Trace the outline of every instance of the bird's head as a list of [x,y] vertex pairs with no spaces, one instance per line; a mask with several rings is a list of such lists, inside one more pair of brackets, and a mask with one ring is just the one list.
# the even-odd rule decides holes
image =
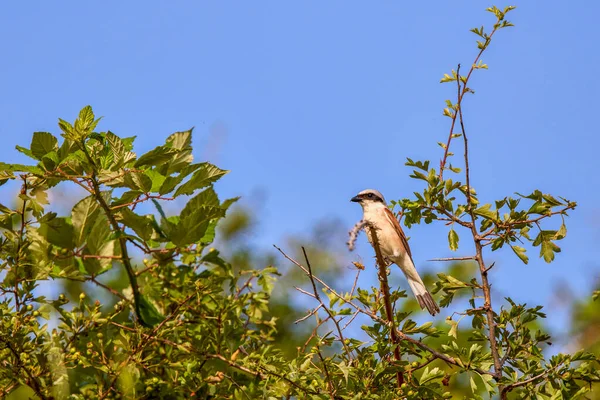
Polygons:
[[363,208],[370,206],[375,205],[379,203],[385,206],[386,204],[385,200],[383,196],[379,191],[372,189],[367,189],[362,191],[352,198],[351,201],[359,203]]

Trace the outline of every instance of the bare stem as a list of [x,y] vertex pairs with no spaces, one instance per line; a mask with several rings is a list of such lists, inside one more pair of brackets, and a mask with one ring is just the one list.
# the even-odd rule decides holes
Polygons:
[[[466,189],[467,211],[471,219],[471,231],[474,242],[476,253],[476,260],[478,264],[482,281],[482,285],[484,296],[484,308],[486,312],[488,327],[488,335],[494,366],[495,377],[498,381],[502,375],[502,366],[499,354],[496,338],[496,327],[494,319],[494,312],[492,306],[491,292],[488,277],[489,268],[486,267],[483,257],[482,244],[482,239],[477,232],[476,219],[473,209],[473,200],[471,194],[469,159],[468,139],[464,124],[461,101],[466,89],[466,81],[461,93],[461,83],[460,78],[457,81],[458,99],[459,99],[457,111],[462,132],[464,147],[464,157],[465,167]],[[459,74],[460,68],[460,64],[457,69],[457,74]],[[472,74],[473,66],[468,74]]]

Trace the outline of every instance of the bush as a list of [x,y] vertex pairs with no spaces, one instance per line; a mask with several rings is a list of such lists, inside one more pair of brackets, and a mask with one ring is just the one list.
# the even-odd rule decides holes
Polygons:
[[[439,276],[434,288],[444,308],[460,297],[469,298],[469,307],[441,324],[418,324],[411,319],[412,302],[395,302],[405,297],[404,291],[389,290],[384,262],[379,258],[381,288],[337,290],[314,274],[306,250],[300,262],[280,251],[306,275],[309,290],[299,289],[317,305],[299,323],[314,317],[317,325],[293,358],[284,354],[281,341],[276,339],[277,319],[269,308],[271,290],[278,273],[275,268],[238,269],[229,264],[212,245],[216,226],[236,199],[220,200],[212,185],[228,172],[208,163],[192,163],[191,130],[170,135],[164,144],[139,157],[133,152],[134,139],[96,131],[98,123],[90,106],[83,108],[73,124],[59,119],[62,142],[49,132],[34,132],[30,147],[16,149],[35,160],[33,165],[0,164],[0,184],[15,180],[21,188],[15,207],[0,205],[2,291],[0,343],[0,386],[3,397],[48,399],[187,398],[443,399],[458,394],[479,398],[497,394],[502,398],[581,399],[600,378],[595,354],[581,352],[544,357],[544,348],[551,337],[541,329],[542,306],[527,307],[508,298],[498,309],[497,298],[492,302],[488,272],[494,266],[485,262],[489,252],[509,247],[524,264],[529,260],[523,242],[540,248],[540,256],[550,263],[560,249],[556,243],[567,235],[564,221],[558,230],[541,229],[541,224],[553,216],[565,216],[576,203],[539,192],[500,199],[493,204],[480,204],[470,181],[469,150],[461,103],[472,90],[467,86],[473,71],[487,67],[480,59],[496,32],[511,25],[504,17],[513,8],[491,8],[497,22],[488,34],[481,27],[472,31],[480,37],[478,56],[462,76],[460,66],[441,80],[454,86],[455,102],[448,100],[444,113],[451,122],[438,171],[427,161],[407,160],[415,179],[423,180],[425,188],[413,198],[393,201],[406,225],[439,222],[450,225],[448,239],[451,250],[458,250],[460,228],[473,246],[473,255],[448,260],[466,262],[465,271],[475,265],[476,276],[458,276],[455,269]],[[65,217],[49,210],[48,191],[60,184],[64,192],[75,186],[86,194]],[[72,292],[49,297],[39,295],[37,288],[50,280],[64,282]],[[166,216],[162,204],[190,195],[179,214]],[[354,338],[356,331],[349,328],[359,315],[366,323],[360,327],[372,339],[366,343]],[[452,148],[461,139],[463,171],[451,164]],[[58,327],[49,329],[47,320],[58,321]],[[357,264],[357,275],[366,267]]]

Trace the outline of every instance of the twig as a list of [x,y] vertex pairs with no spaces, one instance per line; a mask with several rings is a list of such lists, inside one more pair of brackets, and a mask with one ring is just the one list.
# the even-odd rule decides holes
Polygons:
[[295,286],[293,287],[300,292],[313,298],[317,299],[317,297],[315,297],[315,295],[305,290]]
[[112,288],[100,282],[93,276],[89,278],[90,281],[99,286],[107,290],[114,295],[124,300],[128,300],[127,299],[123,294]]
[[457,257],[441,258],[437,258],[426,260],[429,261],[455,261],[472,260],[476,260],[476,256],[467,256],[463,257]]
[[486,274],[490,269],[494,267],[495,263],[496,262],[492,262],[492,264],[488,267],[485,269]]
[[[474,70],[476,65],[484,51],[486,50],[493,36],[499,27],[495,26],[491,33],[487,38],[485,43],[476,57],[464,81],[462,92],[460,87],[461,77],[459,71],[460,63],[456,72],[459,89],[456,106],[460,109],[464,95],[466,94],[468,89],[467,84]],[[454,134],[454,128],[457,117],[456,111],[452,117],[452,121],[447,141],[443,158],[440,164],[440,169],[439,176],[440,182],[443,178],[443,173],[448,156],[451,141]]]
[[305,249],[302,245],[302,249],[307,266],[309,278],[312,284],[315,297],[323,307],[334,323],[338,332],[339,338],[349,359],[352,360],[352,356],[351,352],[346,343],[341,329],[338,320],[336,320],[330,309],[326,307],[320,298],[320,296],[316,287],[315,281],[313,277],[311,266],[307,256],[307,254]]
[[301,318],[295,321],[294,324],[297,324],[304,321],[316,313],[323,305],[321,304],[319,304],[316,308],[312,309],[308,314]]
[[27,197],[25,197],[27,193],[27,179],[25,175],[21,175],[23,182],[20,193],[24,196],[21,211],[19,212],[21,225],[20,226],[18,241],[16,258],[14,266],[14,287],[15,309],[17,313],[20,311],[19,286],[20,281],[19,276],[19,269],[21,257],[24,241],[26,222],[25,218],[27,201]]
[[121,204],[111,207],[111,210],[116,210],[133,205],[135,206],[139,203],[144,202],[151,199],[163,200],[170,201],[175,199],[170,197],[165,197],[158,195],[153,195],[145,194],[145,198],[139,198],[133,201],[127,203]]
[[321,352],[319,345],[317,344],[316,346],[317,350],[317,354],[319,357],[323,366],[323,368],[329,391],[329,395],[332,400],[335,400],[335,394],[336,390],[333,384],[333,382],[330,376],[328,368],[322,355]]
[[559,364],[541,373],[523,381],[516,382],[508,385],[500,390],[501,399],[506,399],[507,393],[513,390],[514,388],[526,385],[536,380],[544,377],[560,367],[563,363],[559,363]]
[[353,285],[350,292],[350,296],[353,296],[357,285],[358,280],[361,270],[362,269],[357,268],[357,273],[354,280]]

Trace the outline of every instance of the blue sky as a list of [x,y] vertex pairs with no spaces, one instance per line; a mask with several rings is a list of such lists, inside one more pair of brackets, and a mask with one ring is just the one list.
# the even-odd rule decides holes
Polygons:
[[[303,233],[324,217],[339,216],[349,228],[360,218],[360,208],[348,201],[357,191],[369,187],[380,189],[388,200],[406,197],[421,187],[404,164],[406,157],[439,161],[441,150],[435,143],[446,138],[450,121],[441,114],[445,99],[454,97],[455,86],[439,84],[439,79],[459,63],[468,67],[477,51],[470,27],[493,24],[493,16],[483,11],[491,2],[377,2],[317,1],[291,2],[259,1],[238,3],[183,1],[179,2],[103,2],[101,7],[87,2],[42,2],[25,7],[9,1],[0,5],[0,50],[3,55],[0,100],[0,160],[7,162],[25,161],[13,146],[28,144],[32,131],[57,131],[56,118],[74,119],[79,109],[88,103],[105,118],[100,127],[124,136],[137,135],[138,154],[162,143],[169,133],[195,126],[196,156],[233,171],[217,186],[223,197],[263,193],[259,244],[283,243],[285,235]],[[597,125],[597,94],[600,90],[597,16],[600,10],[597,2],[521,1],[509,18],[517,26],[500,32],[483,58],[490,70],[477,72],[471,83],[477,94],[467,99],[464,108],[472,155],[473,182],[483,202],[536,188],[580,202],[568,223],[569,232],[555,263],[547,264],[532,255],[530,264],[524,267],[509,250],[491,256],[497,263],[491,274],[496,292],[526,303],[554,306],[554,287],[565,284],[578,296],[587,296],[600,276],[600,210],[596,158],[600,142]],[[418,267],[438,268],[426,259],[452,255],[447,246],[447,227],[423,224],[408,231]],[[372,255],[363,238],[359,252],[365,259]],[[4,189],[2,198],[13,196]]]

